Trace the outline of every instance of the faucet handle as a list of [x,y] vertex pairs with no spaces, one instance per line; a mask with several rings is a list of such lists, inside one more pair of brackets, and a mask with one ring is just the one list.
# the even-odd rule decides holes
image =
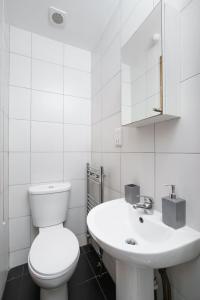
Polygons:
[[137,195],[138,198],[143,198],[144,200],[144,202],[153,203],[153,198],[149,196],[145,195]]

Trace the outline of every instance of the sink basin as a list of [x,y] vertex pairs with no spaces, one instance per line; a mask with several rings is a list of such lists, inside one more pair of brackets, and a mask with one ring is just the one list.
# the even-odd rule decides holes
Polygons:
[[198,256],[200,252],[200,233],[186,226],[179,229],[174,229],[162,223],[162,214],[156,211],[151,215],[146,215],[142,209],[136,210],[128,203],[123,199],[117,199],[99,205],[90,211],[87,218],[87,225],[92,236],[105,251],[116,258],[116,264],[117,296],[117,300],[153,300],[153,269],[169,267],[186,262]]

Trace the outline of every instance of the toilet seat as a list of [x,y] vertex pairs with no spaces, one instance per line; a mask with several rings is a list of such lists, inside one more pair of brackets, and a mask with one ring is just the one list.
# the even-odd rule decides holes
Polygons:
[[31,247],[28,260],[31,268],[35,275],[42,278],[53,278],[61,276],[67,272],[77,261],[79,257],[79,244],[77,238],[69,229],[58,226],[53,226],[48,228],[42,229],[39,234],[35,239]]

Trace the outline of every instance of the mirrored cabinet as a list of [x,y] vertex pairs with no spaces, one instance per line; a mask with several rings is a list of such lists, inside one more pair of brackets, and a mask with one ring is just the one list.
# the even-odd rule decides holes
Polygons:
[[180,65],[179,61],[180,57],[179,44],[179,12],[177,8],[173,6],[173,1],[161,1],[138,29],[121,49],[121,97],[122,125],[142,126],[148,124],[180,117],[180,98],[179,94],[180,80]]

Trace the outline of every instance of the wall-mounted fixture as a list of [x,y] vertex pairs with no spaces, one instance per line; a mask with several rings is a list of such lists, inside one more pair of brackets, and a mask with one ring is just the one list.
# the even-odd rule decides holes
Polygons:
[[179,12],[169,2],[162,0],[155,8],[138,29],[121,49],[122,71],[122,80],[121,84],[122,98],[122,125],[142,126],[148,124],[179,117],[180,116],[179,107],[179,98],[180,66],[179,59],[180,55],[179,50]]
[[50,7],[49,10],[49,19],[52,24],[58,27],[64,27],[66,14],[67,14],[66,11],[61,10],[54,7]]

